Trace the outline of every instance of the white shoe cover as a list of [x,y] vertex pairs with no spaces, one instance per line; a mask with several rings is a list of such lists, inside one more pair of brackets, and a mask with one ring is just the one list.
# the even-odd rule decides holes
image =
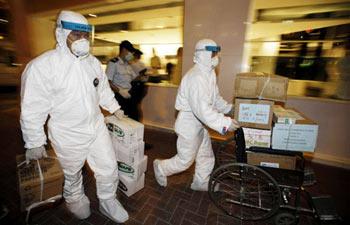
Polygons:
[[208,191],[208,183],[206,182],[207,183],[192,182],[191,187],[192,190],[199,191]]
[[128,213],[117,199],[109,199],[107,200],[100,200],[100,203],[99,208],[101,213],[113,221],[117,223],[122,223],[126,222],[129,218],[129,217]]
[[85,194],[81,199],[75,202],[70,203],[66,203],[66,205],[70,212],[74,214],[75,217],[81,220],[85,219],[89,217],[91,213],[90,208],[90,202],[87,196]]
[[167,185],[167,178],[163,173],[161,170],[160,165],[160,160],[157,159],[153,161],[154,172],[156,180],[160,186],[166,187]]

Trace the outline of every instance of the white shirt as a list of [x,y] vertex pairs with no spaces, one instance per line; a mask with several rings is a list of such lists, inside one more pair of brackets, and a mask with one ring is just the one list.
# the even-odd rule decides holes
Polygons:
[[119,88],[131,90],[131,81],[135,79],[138,76],[134,71],[130,65],[119,57],[117,57],[109,61],[106,69],[106,73],[108,77],[108,79],[112,81],[113,85],[117,86]]

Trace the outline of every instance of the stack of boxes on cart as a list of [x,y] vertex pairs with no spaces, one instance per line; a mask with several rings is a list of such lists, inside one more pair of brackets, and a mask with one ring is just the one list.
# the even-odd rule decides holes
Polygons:
[[144,153],[144,143],[143,139],[144,133],[144,126],[143,124],[129,118],[118,119],[114,116],[110,116],[105,118],[105,122],[106,124],[112,139],[113,146],[116,152],[118,163],[119,183],[118,188],[128,196],[132,195],[143,188],[145,181],[145,173],[147,169],[147,157]]
[[264,73],[241,73],[236,76],[235,87],[235,118],[243,128],[246,143],[247,153],[247,161],[249,164],[287,169],[295,169],[296,165],[296,158],[292,156],[257,152],[250,152],[249,148],[253,146],[282,151],[312,152],[315,150],[318,131],[318,125],[300,112],[295,109],[284,107],[287,99],[288,79],[281,76]]

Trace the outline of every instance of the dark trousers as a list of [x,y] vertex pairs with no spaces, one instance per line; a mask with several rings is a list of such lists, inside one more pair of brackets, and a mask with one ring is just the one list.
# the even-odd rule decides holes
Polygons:
[[144,83],[140,81],[132,81],[131,86],[132,84],[132,88],[128,91],[132,98],[126,99],[118,93],[115,93],[115,97],[125,114],[129,117],[137,121],[140,121],[141,114],[140,105],[142,100],[146,94],[146,89]]

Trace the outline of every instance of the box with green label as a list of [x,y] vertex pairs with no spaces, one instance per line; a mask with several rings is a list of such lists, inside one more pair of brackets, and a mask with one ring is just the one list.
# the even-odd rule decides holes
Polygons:
[[118,119],[113,115],[105,118],[105,122],[109,131],[111,136],[116,139],[121,143],[127,145],[143,141],[144,131],[144,125],[141,123],[134,120],[130,118],[126,118]]
[[116,138],[112,136],[112,140],[113,146],[115,150],[117,158],[117,160],[133,166],[138,162],[144,159],[144,142],[142,141],[135,143],[127,145],[124,144],[119,142]]
[[246,148],[253,147],[251,146],[259,147],[270,148],[271,142],[271,130],[256,129],[252,128],[247,128],[243,127],[243,129],[245,140]]
[[122,174],[119,175],[119,178],[118,189],[122,191],[125,195],[129,197],[139,191],[143,188],[144,188],[145,180],[145,174],[143,173],[140,178],[135,180],[129,177]]
[[147,161],[148,157],[145,155],[142,160],[137,162],[133,165],[128,165],[128,164],[124,162],[118,161],[118,169],[119,175],[123,175],[129,177],[134,180],[139,179],[142,175],[142,174],[146,172],[147,168]]

